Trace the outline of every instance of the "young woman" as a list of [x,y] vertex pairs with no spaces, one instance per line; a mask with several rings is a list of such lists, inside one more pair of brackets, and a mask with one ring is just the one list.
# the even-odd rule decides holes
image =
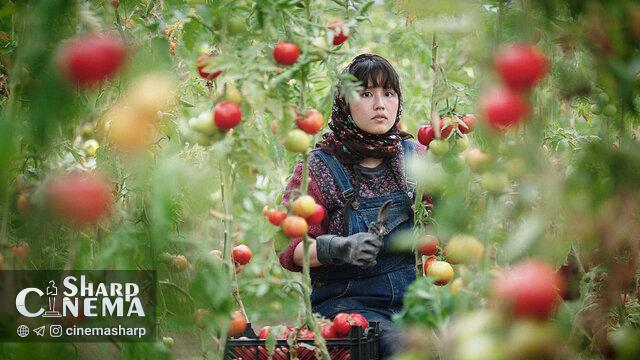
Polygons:
[[[356,98],[347,98],[338,92],[335,97],[329,126],[332,132],[326,133],[309,156],[309,180],[308,193],[327,210],[327,216],[321,225],[311,226],[308,234],[311,238],[310,257],[313,311],[329,318],[343,312],[363,314],[369,321],[379,321],[381,330],[380,351],[383,359],[398,351],[402,345],[400,331],[391,320],[392,315],[401,310],[406,289],[416,278],[414,254],[391,252],[389,245],[394,235],[413,226],[413,213],[414,191],[404,172],[404,162],[407,156],[417,151],[424,152],[425,148],[408,139],[411,135],[398,129],[402,108],[402,99],[399,78],[395,70],[387,60],[377,55],[363,54],[356,57],[345,70],[356,77],[363,87]],[[294,239],[279,256],[281,264],[290,271],[301,271],[303,252],[301,239]],[[369,226],[376,218],[380,208],[387,199],[392,201],[388,217],[381,237],[368,231]],[[288,203],[292,191],[300,188],[303,164],[298,164],[286,188],[284,202]]]

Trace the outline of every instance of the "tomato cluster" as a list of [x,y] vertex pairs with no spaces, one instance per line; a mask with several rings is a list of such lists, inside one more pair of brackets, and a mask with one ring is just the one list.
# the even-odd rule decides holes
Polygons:
[[266,205],[261,214],[269,219],[267,221],[276,226],[280,226],[284,234],[291,238],[297,238],[306,234],[308,230],[308,225],[320,225],[326,216],[326,209],[321,205],[316,203],[312,196],[306,195],[301,195],[290,204],[291,215],[285,210],[269,209]]
[[531,112],[526,93],[542,79],[548,71],[548,61],[543,53],[536,47],[530,44],[523,43],[503,46],[494,56],[494,68],[502,80],[502,84],[493,87],[483,93],[480,98],[480,108],[483,118],[492,129],[502,131],[511,126],[519,123],[526,119]]

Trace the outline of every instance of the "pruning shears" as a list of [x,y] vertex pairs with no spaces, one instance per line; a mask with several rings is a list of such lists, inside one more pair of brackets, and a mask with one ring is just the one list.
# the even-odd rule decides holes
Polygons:
[[369,224],[369,233],[375,234],[382,237],[385,230],[385,225],[388,217],[389,211],[390,206],[392,202],[391,200],[386,200],[380,208],[378,212],[377,219]]

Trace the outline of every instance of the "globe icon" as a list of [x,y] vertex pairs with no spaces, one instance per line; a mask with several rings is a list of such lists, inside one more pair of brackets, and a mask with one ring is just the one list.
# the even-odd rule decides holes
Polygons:
[[19,327],[18,325],[17,332],[18,336],[22,337],[23,338],[28,336],[29,334],[29,328],[25,325],[20,325]]

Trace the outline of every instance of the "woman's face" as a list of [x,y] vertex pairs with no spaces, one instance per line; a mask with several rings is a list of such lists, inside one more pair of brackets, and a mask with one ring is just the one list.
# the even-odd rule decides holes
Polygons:
[[393,127],[397,114],[399,106],[399,98],[397,93],[392,89],[385,89],[381,87],[373,88],[369,87],[359,92],[358,98],[351,98],[348,102],[353,120],[360,129],[369,133],[379,135],[387,133]]

